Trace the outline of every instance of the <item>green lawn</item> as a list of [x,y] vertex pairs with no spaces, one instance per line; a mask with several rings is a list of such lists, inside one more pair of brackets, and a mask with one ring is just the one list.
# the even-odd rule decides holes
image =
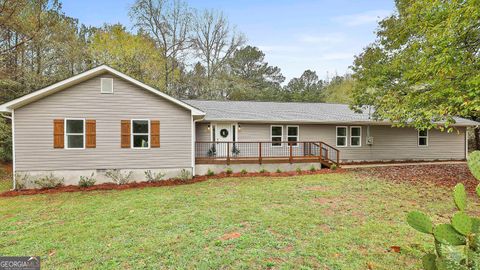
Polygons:
[[[0,255],[41,255],[45,269],[140,269],[144,268],[157,269],[363,269],[418,269],[422,251],[433,247],[423,242],[429,238],[409,228],[405,221],[405,215],[409,210],[422,209],[432,214],[437,222],[448,218],[454,207],[449,196],[450,191],[442,187],[423,186],[372,179],[359,179],[352,173],[276,178],[233,178],[207,181],[190,185],[126,190],[27,196],[0,199]],[[388,252],[390,246],[401,246],[401,253]]]

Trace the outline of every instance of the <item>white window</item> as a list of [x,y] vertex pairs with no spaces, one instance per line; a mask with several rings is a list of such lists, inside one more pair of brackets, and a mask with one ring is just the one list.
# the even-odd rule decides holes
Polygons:
[[287,141],[290,142],[295,142],[291,144],[294,146],[297,146],[298,144],[297,143],[299,140],[299,126],[287,126]]
[[283,126],[278,126],[272,125],[271,128],[271,136],[272,146],[280,146],[283,144],[281,144],[283,137]]
[[362,128],[358,126],[354,126],[350,127],[350,146],[353,147],[361,147],[362,135]]
[[114,93],[113,92],[113,78],[101,78],[101,93],[110,94]]
[[428,130],[419,130],[418,133],[418,146],[428,146]]
[[85,143],[85,120],[83,119],[65,119],[65,136],[66,148],[69,149],[84,149]]
[[336,146],[339,147],[346,147],[347,145],[347,127],[343,126],[340,126],[336,127]]
[[150,146],[150,120],[132,120],[131,123],[131,137],[132,143],[131,141],[132,148],[149,148]]

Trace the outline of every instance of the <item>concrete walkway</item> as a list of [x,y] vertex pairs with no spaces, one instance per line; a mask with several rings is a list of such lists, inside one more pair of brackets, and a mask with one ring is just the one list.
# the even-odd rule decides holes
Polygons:
[[421,166],[422,165],[441,165],[462,164],[466,164],[466,161],[435,161],[437,162],[432,161],[430,162],[420,162],[390,163],[381,163],[373,164],[375,163],[369,164],[357,164],[341,165],[341,168],[345,169],[356,168],[361,168],[380,167],[403,166],[408,166],[417,165]]

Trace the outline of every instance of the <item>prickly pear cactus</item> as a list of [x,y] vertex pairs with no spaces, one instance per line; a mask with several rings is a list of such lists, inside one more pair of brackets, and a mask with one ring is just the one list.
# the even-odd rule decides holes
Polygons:
[[480,180],[480,151],[475,151],[471,153],[470,152],[468,159],[468,166],[471,172],[477,180]]
[[[453,199],[458,211],[452,216],[450,224],[444,224],[434,225],[426,214],[416,211],[410,212],[407,216],[407,221],[410,226],[420,232],[432,235],[435,243],[435,248],[433,252],[425,255],[422,259],[423,268],[426,270],[462,269],[469,270],[480,269],[480,218],[469,216],[465,211],[467,208],[467,195],[464,185],[460,183],[455,186],[453,193]],[[468,159],[468,167],[476,179],[480,180],[480,151],[476,151],[471,153]],[[480,184],[475,191],[480,198]]]

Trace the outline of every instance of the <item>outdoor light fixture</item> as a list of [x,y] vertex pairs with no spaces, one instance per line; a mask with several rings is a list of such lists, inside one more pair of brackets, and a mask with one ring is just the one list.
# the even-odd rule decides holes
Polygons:
[[210,125],[209,123],[207,127],[208,129],[209,131],[210,129]]
[[242,125],[238,124],[238,130],[241,130],[241,126]]

